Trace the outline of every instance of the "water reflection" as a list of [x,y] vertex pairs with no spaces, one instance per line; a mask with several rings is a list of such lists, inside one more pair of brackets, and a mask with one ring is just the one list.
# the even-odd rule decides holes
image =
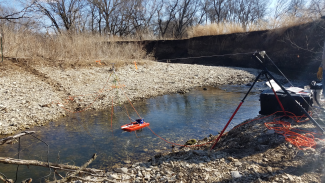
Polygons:
[[[44,127],[39,127],[32,129],[37,131],[36,135],[50,145],[50,151],[49,158],[50,162],[75,164],[80,166],[90,158],[94,153],[98,153],[98,157],[90,166],[96,168],[110,169],[118,166],[122,166],[127,160],[134,161],[138,161],[145,160],[157,152],[166,150],[170,150],[171,146],[154,135],[149,129],[145,128],[139,131],[130,133],[120,130],[121,126],[130,122],[127,114],[134,119],[140,118],[130,105],[126,105],[127,113],[123,105],[114,107],[114,115],[111,117],[111,109],[93,112],[92,111],[74,114],[51,123]],[[232,114],[243,97],[244,92],[232,88],[233,92],[229,92],[212,87],[205,91],[201,87],[184,95],[180,94],[165,95],[139,102],[134,105],[138,112],[145,121],[150,123],[150,128],[155,132],[165,139],[176,143],[183,144],[189,139],[201,139],[211,134],[216,134],[221,130]],[[23,137],[21,146],[23,150],[20,154],[20,158],[25,159],[34,159],[46,161],[47,152],[46,146],[42,143],[31,137]],[[249,118],[258,116],[259,106],[258,93],[252,93],[246,100],[244,104],[235,117],[229,128]],[[21,166],[18,174],[20,178],[24,178],[31,177],[35,180],[48,174],[48,169]],[[17,144],[1,146],[0,156],[17,158]],[[9,177],[14,179],[15,175],[16,166],[1,164],[0,171]],[[241,88],[247,91],[248,87]],[[232,87],[228,86],[228,90]]]

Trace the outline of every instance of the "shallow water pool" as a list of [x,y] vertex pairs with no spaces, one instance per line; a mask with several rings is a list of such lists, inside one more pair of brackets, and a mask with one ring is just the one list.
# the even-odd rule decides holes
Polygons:
[[[123,105],[114,107],[114,114],[111,121],[111,108],[100,111],[90,111],[74,114],[60,119],[45,126],[31,129],[37,131],[35,136],[47,143],[49,146],[49,161],[55,163],[66,163],[80,166],[92,157],[95,152],[99,157],[89,166],[94,168],[109,169],[126,166],[133,162],[146,160],[156,153],[171,150],[171,144],[167,143],[159,138],[147,128],[134,132],[124,132],[119,128],[123,125],[130,122],[128,115],[133,119],[139,118],[137,114],[130,105],[126,104],[126,111]],[[174,94],[161,96],[133,103],[135,108],[139,114],[145,121],[150,123],[150,128],[157,134],[168,141],[180,144],[184,144],[188,139],[202,139],[210,134],[216,135],[223,128],[249,88],[248,86],[227,86],[219,88],[207,87],[205,91],[201,86],[185,94]],[[21,151],[19,155],[21,159],[34,159],[42,161],[47,161],[47,146],[42,142],[30,136],[21,137]],[[247,119],[252,118],[257,116],[260,109],[259,104],[259,92],[251,92],[228,128],[228,130]],[[18,173],[18,181],[32,177],[35,182],[39,182],[50,173],[49,169],[40,167],[34,167],[20,166]],[[7,157],[18,158],[18,143],[11,145],[6,145],[0,146],[0,157]],[[9,178],[15,180],[16,175],[17,165],[12,165],[0,164],[0,172]],[[48,178],[53,179],[53,171]]]

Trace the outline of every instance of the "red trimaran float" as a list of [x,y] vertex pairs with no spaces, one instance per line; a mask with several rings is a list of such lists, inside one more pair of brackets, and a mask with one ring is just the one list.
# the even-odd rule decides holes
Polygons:
[[136,121],[129,124],[126,124],[122,126],[121,127],[122,130],[130,132],[132,131],[139,130],[150,125],[149,123],[143,121],[143,119],[136,119]]

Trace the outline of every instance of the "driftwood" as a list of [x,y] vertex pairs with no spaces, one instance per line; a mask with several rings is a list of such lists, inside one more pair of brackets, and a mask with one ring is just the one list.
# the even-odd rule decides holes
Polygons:
[[[84,165],[80,167],[72,165],[62,164],[57,164],[48,162],[44,162],[36,160],[28,160],[16,159],[8,157],[0,157],[0,163],[8,164],[25,165],[40,166],[49,168],[54,169],[54,172],[62,178],[61,180],[56,180],[51,183],[58,182],[64,182],[74,180],[72,179],[79,180],[86,180],[92,182],[97,182],[101,176],[100,180],[101,181],[107,181],[108,179],[104,177],[102,177],[103,174],[104,176],[105,171],[97,169],[89,168],[85,168],[96,159],[97,155],[95,154],[94,154],[91,159],[87,161]],[[18,134],[4,138],[0,139],[0,145],[13,143],[14,140],[23,136],[35,133],[35,131],[25,131]],[[69,171],[73,173],[68,174],[67,177],[63,177],[59,174],[55,170],[60,170]],[[96,180],[94,180],[86,178],[75,176],[78,174],[87,174],[96,177]],[[14,182],[10,179],[7,179],[3,174],[3,177],[0,173],[0,180],[4,181],[6,183],[10,183]],[[31,178],[23,181],[22,183],[31,183],[32,179]]]
[[88,162],[87,162],[77,170],[72,173],[66,177],[58,181],[53,181],[49,183],[62,182],[66,182],[66,181],[71,179],[71,177],[73,177],[78,174],[82,172],[90,163],[95,160],[97,156],[96,154],[96,152]]
[[107,181],[111,182],[112,180],[108,178],[100,177],[102,178],[96,177],[92,179],[80,177],[74,176],[69,177],[72,179],[70,180],[80,180],[84,182],[103,182]]
[[11,179],[7,179],[6,177],[3,177],[0,173],[0,180],[1,180],[5,183],[13,183],[15,182]]
[[32,178],[28,178],[28,179],[22,181],[21,183],[31,183],[32,182]]
[[7,144],[9,144],[13,142],[13,140],[17,139],[18,138],[26,135],[35,133],[35,131],[26,131],[22,132],[13,136],[11,136],[4,138],[0,139],[0,145]]
[[1,179],[4,183],[13,182],[10,178],[9,180],[5,178],[1,175],[0,176],[0,181]]
[[45,167],[49,167],[50,165],[50,168],[55,169],[69,171],[79,171],[77,170],[81,171],[79,173],[89,174],[92,175],[96,175],[105,171],[97,169],[91,168],[82,168],[84,169],[80,170],[80,167],[72,165],[60,164],[51,163],[39,161],[37,160],[27,160],[17,159],[6,157],[0,157],[0,163],[8,164],[25,165],[40,166]]

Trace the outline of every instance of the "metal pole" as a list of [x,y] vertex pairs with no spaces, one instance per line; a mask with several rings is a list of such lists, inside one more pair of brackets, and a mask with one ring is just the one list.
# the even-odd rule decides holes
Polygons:
[[245,95],[244,97],[239,104],[235,111],[230,118],[225,126],[221,132],[213,145],[210,150],[212,150],[218,142],[219,140],[222,136],[224,132],[227,128],[230,123],[238,111],[241,106],[244,102],[246,98],[258,80],[264,73],[265,75],[265,71],[261,71],[263,72],[260,72],[258,76],[256,78],[248,91]]

